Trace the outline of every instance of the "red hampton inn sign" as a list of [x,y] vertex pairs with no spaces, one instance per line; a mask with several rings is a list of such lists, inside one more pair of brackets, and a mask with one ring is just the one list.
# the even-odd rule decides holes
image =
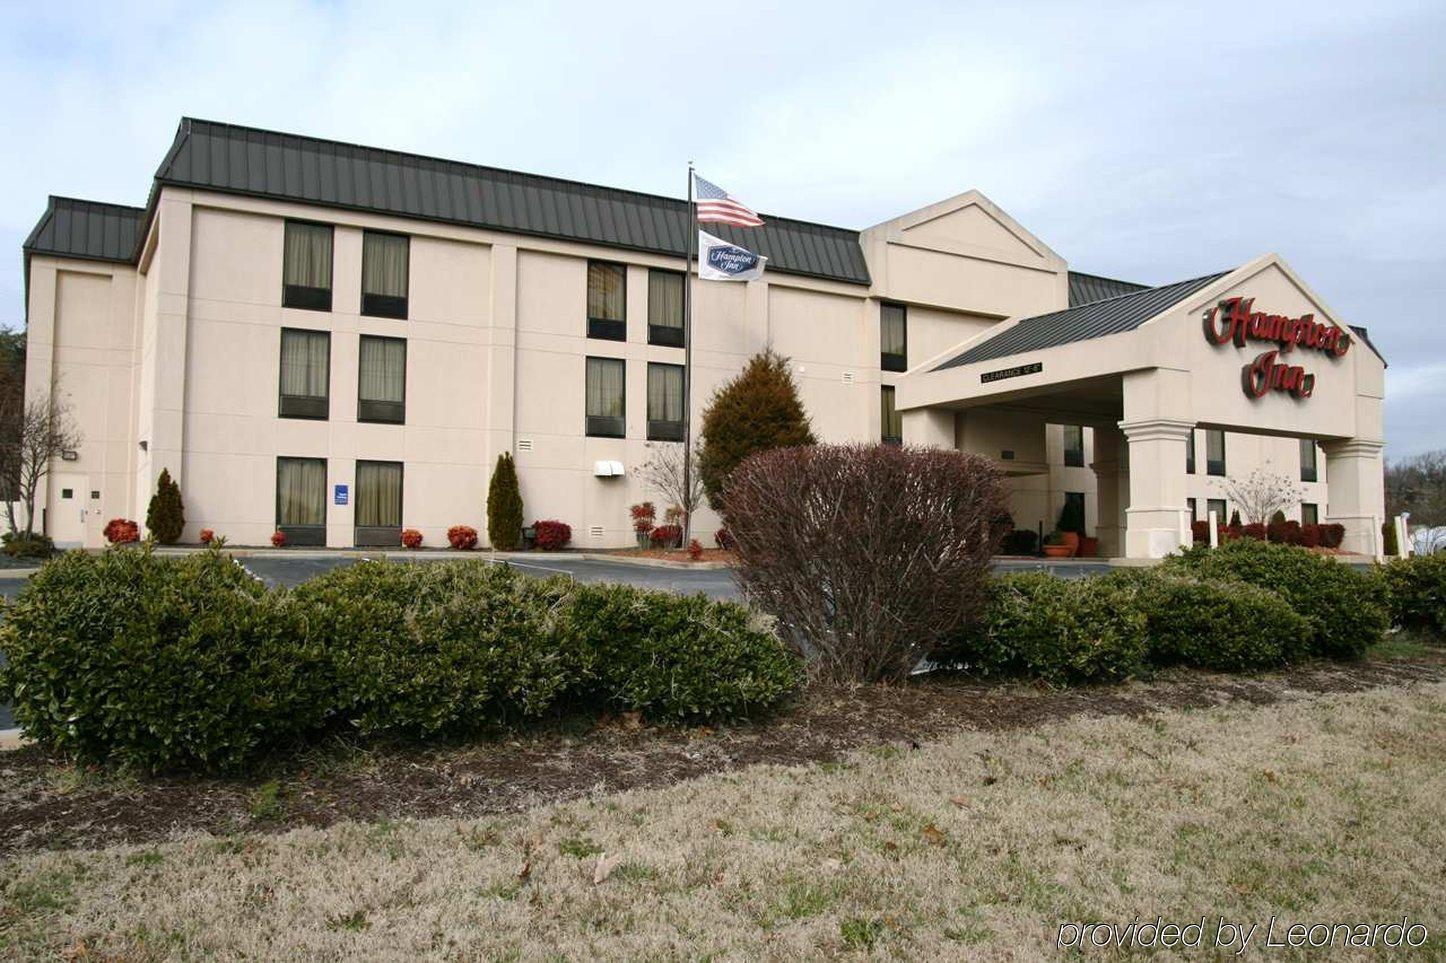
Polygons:
[[1279,346],[1262,353],[1242,368],[1241,382],[1244,393],[1252,399],[1262,398],[1270,389],[1285,392],[1296,398],[1308,398],[1313,392],[1316,377],[1300,365],[1292,365],[1279,359],[1297,347],[1318,350],[1332,358],[1343,357],[1351,346],[1351,337],[1335,324],[1316,322],[1310,313],[1295,318],[1252,311],[1254,299],[1235,297],[1224,300],[1204,313],[1203,327],[1206,340],[1213,345],[1222,346],[1230,342],[1243,348],[1248,340],[1274,343]]

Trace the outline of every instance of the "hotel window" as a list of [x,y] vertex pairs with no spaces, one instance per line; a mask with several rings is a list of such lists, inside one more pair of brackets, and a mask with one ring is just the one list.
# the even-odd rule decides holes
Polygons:
[[360,546],[395,546],[399,544],[402,521],[403,465],[398,462],[357,461],[355,480],[355,545]]
[[881,306],[880,322],[881,344],[881,366],[883,370],[901,372],[907,370],[907,311],[904,305],[884,303]]
[[1226,472],[1225,434],[1223,430],[1206,429],[1206,447],[1207,475],[1224,476]]
[[1319,512],[1317,503],[1303,503],[1301,505],[1301,523],[1305,525],[1318,524],[1319,520]]
[[1186,474],[1194,474],[1196,471],[1196,457],[1195,432],[1192,428],[1187,434],[1186,445]]
[[278,416],[292,418],[325,419],[329,416],[329,333],[292,329],[282,329],[281,336]]
[[589,357],[585,359],[586,434],[590,436],[625,438],[625,362],[620,359]]
[[285,224],[283,270],[283,307],[329,311],[332,303],[332,272],[333,228],[329,225],[287,220]]
[[1227,502],[1223,499],[1209,499],[1207,502],[1207,512],[1216,512],[1216,521],[1218,525],[1224,525],[1228,523],[1227,508]]
[[588,337],[593,338],[622,341],[626,340],[626,270],[624,265],[609,262],[589,261],[587,267],[587,299]]
[[685,429],[683,396],[684,388],[684,367],[679,365],[656,363],[649,363],[647,369],[647,440],[668,441],[684,441]]
[[362,335],[360,339],[358,374],[358,421],[400,424],[405,422],[406,339]]
[[1080,527],[1077,532],[1082,536],[1085,531],[1085,494],[1081,492],[1065,492],[1064,516],[1077,522]]
[[902,445],[902,419],[901,414],[896,407],[894,386],[885,385],[881,387],[881,439],[884,444]]
[[276,506],[276,528],[285,534],[289,544],[309,546],[325,546],[326,502],[326,459],[279,457],[277,461]]
[[1078,425],[1064,425],[1063,448],[1064,465],[1068,467],[1084,467],[1083,427]]
[[1187,498],[1187,507],[1189,512],[1190,518],[1192,522],[1199,520],[1198,509],[1198,503],[1196,498],[1190,497],[1192,498]]
[[405,320],[408,316],[409,240],[407,236],[365,230],[363,237],[361,313],[364,315]]
[[683,307],[684,287],[684,276],[681,272],[653,269],[648,273],[648,342],[654,345],[684,347]]
[[1317,446],[1313,439],[1300,439],[1301,481],[1306,482],[1318,482]]

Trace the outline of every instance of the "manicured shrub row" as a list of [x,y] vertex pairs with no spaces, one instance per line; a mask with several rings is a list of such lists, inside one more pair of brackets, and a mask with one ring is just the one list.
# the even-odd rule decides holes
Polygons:
[[1393,622],[1405,628],[1427,631],[1446,640],[1446,552],[1436,554],[1395,559],[1380,568]]
[[[1341,523],[1303,524],[1293,520],[1282,520],[1268,523],[1230,524],[1218,523],[1218,540],[1221,544],[1231,540],[1247,539],[1312,548],[1319,547],[1334,549],[1339,547],[1344,539],[1345,529]],[[1192,536],[1194,544],[1209,544],[1209,520],[1198,520],[1192,523]]]
[[1428,623],[1432,613],[1439,617],[1446,566],[1409,572],[1402,569],[1381,578],[1296,547],[1244,539],[1213,549],[1195,548],[1152,569],[1125,570],[1095,579],[1065,580],[1043,573],[1013,574],[994,579],[980,618],[938,651],[935,660],[983,675],[1028,674],[1056,684],[1119,680],[1148,666],[1186,665],[1225,671],[1260,669],[1310,657],[1359,658],[1389,627],[1386,584],[1401,584],[1400,619]]
[[582,586],[565,579],[536,580],[484,561],[424,564],[365,561],[327,574],[291,591],[268,589],[218,550],[179,558],[157,556],[147,549],[69,554],[42,569],[5,611],[0,643],[9,663],[0,673],[0,697],[13,700],[17,722],[41,745],[87,760],[112,760],[146,769],[236,770],[257,758],[336,731],[419,739],[470,735],[576,708],[635,710],[658,719],[707,719],[744,714],[770,705],[797,687],[802,677],[799,660],[749,611],[736,604],[608,585]]

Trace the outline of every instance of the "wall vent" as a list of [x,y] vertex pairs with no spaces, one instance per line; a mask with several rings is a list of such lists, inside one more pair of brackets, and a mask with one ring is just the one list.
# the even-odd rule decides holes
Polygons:
[[594,539],[602,539],[604,536],[604,526],[596,525],[589,528],[589,536]]
[[844,371],[842,374],[842,382],[845,384],[853,384],[855,381],[855,374],[851,371]]
[[517,451],[522,452],[529,452],[533,450],[533,441],[529,438],[518,438],[516,445]]

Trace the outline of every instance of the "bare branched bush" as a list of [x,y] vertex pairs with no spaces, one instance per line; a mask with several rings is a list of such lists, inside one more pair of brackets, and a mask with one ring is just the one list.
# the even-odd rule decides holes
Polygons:
[[31,538],[36,520],[35,501],[43,483],[50,473],[53,463],[67,451],[80,447],[81,435],[67,403],[36,398],[27,401],[19,396],[0,398],[0,478],[5,479],[4,506],[9,531]]
[[691,472],[685,471],[683,445],[675,443],[647,443],[648,458],[635,469],[635,473],[642,481],[647,490],[661,498],[665,504],[679,506],[685,515],[691,517],[701,504],[704,496],[704,487],[701,475],[697,468],[697,458],[696,451]]
[[1303,497],[1303,490],[1288,474],[1257,468],[1243,478],[1230,478],[1224,481],[1221,486],[1231,503],[1237,507],[1246,523],[1267,523],[1276,511],[1282,511],[1300,502]]
[[1005,491],[995,468],[982,456],[930,449],[855,444],[783,448],[755,454],[732,473],[723,517],[737,548],[739,583],[750,602],[776,617],[783,637],[804,655],[815,678],[837,682],[901,681],[945,638],[973,618],[982,608],[989,564],[998,536],[989,523],[1003,510]]

